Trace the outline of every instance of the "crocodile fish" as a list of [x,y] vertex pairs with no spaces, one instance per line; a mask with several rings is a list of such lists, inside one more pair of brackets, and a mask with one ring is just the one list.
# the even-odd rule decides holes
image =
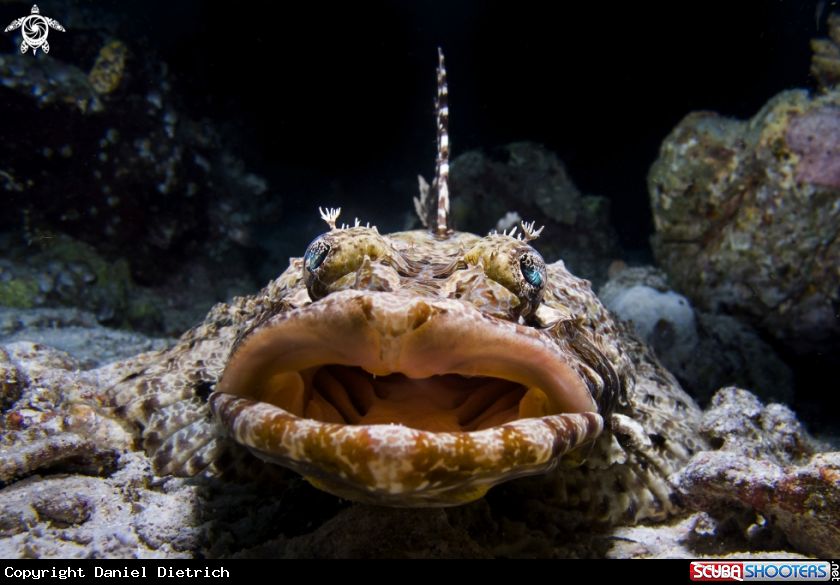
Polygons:
[[449,163],[448,98],[443,53],[439,53],[437,109],[438,149],[435,180],[430,185],[421,178],[415,206],[426,229],[381,235],[376,227],[336,224],[340,210],[320,210],[330,229],[311,243],[302,258],[292,258],[288,269],[259,293],[214,307],[203,323],[183,335],[180,342],[119,382],[109,392],[117,414],[135,424],[156,474],[185,477],[203,473],[248,480],[263,479],[286,467],[302,475],[317,488],[347,499],[388,506],[451,506],[481,498],[491,486],[516,478],[540,475],[540,495],[548,504],[577,510],[588,518],[609,523],[662,519],[680,508],[666,478],[704,445],[697,432],[701,411],[627,325],[612,317],[593,293],[588,282],[569,274],[562,261],[547,265],[531,243],[541,234],[532,223],[483,237],[454,230],[450,223],[448,180]]

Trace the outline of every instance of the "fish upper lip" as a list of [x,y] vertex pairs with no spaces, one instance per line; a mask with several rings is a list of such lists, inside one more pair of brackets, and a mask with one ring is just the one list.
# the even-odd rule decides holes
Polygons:
[[432,298],[408,294],[349,290],[334,293],[315,303],[277,315],[262,323],[244,337],[234,350],[216,388],[217,392],[253,398],[252,390],[267,373],[290,372],[327,364],[358,366],[377,376],[398,372],[412,378],[424,378],[435,375],[490,376],[541,389],[547,395],[554,413],[598,412],[597,407],[585,384],[563,353],[535,329],[486,315],[472,305],[457,300]]

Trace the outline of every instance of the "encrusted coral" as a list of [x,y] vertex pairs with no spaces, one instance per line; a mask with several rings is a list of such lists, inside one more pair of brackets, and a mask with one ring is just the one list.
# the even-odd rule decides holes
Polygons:
[[824,107],[810,110],[792,119],[785,136],[789,149],[801,157],[794,170],[794,177],[797,183],[807,183],[840,190],[840,107]]
[[779,528],[790,543],[803,552],[825,558],[836,558],[840,549],[840,452],[818,453],[819,445],[812,440],[788,407],[777,404],[764,405],[748,392],[733,387],[721,390],[714,398],[712,408],[705,413],[701,433],[720,450],[699,453],[690,460],[687,466],[670,478],[683,502],[694,509],[714,511],[719,515],[741,510],[754,510],[759,514],[758,525],[752,531]]
[[757,461],[728,452],[710,452],[697,455],[679,475],[680,495],[692,508],[703,510],[711,510],[735,506],[751,508],[760,514],[760,523],[770,522],[782,530],[790,543],[803,552],[823,558],[836,558],[840,550],[840,505],[840,455],[836,452],[816,455],[803,467],[781,467],[768,461]]
[[3,412],[16,402],[20,396],[23,385],[22,377],[17,367],[8,360],[8,356],[0,348],[0,412]]

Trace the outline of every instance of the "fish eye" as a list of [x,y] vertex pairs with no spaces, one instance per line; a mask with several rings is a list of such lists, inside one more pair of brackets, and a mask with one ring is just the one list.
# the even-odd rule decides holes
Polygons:
[[329,278],[328,267],[324,264],[334,247],[325,240],[329,240],[329,234],[325,234],[315,239],[308,247],[304,255],[303,262],[303,279],[309,293],[310,297],[313,301],[327,295],[326,291],[322,290],[324,280]]
[[482,261],[486,276],[501,285],[518,298],[520,304],[516,312],[520,316],[527,318],[535,312],[542,301],[547,283],[546,265],[540,254],[528,244],[505,235],[494,234],[486,237],[475,245],[466,253],[465,258],[468,265],[475,265]]
[[307,248],[303,258],[302,276],[312,302],[318,300],[335,291],[354,287],[356,280],[356,273],[364,263],[366,258],[372,261],[386,261],[393,253],[386,241],[372,228],[358,227],[330,231],[313,240]]
[[538,289],[544,287],[545,277],[545,269],[544,264],[540,258],[539,260],[532,254],[527,253],[520,258],[519,264],[524,280],[533,287]]
[[545,263],[540,254],[535,250],[529,247],[519,255],[517,266],[521,275],[520,286],[517,296],[524,305],[522,316],[527,317],[536,311],[544,295],[547,279]]
[[331,249],[331,247],[319,238],[310,244],[304,256],[304,263],[305,269],[311,273],[316,271],[324,261]]

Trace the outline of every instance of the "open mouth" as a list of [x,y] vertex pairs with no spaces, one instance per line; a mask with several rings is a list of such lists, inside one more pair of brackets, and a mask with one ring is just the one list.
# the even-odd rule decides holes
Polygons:
[[400,373],[383,376],[376,376],[358,367],[327,365],[312,368],[300,373],[304,383],[296,397],[279,392],[279,408],[294,403],[298,408],[285,410],[306,418],[331,423],[359,425],[396,424],[415,429],[436,432],[466,432],[487,429],[523,418],[539,417],[551,414],[546,394],[538,388],[527,389],[524,385],[504,379],[479,376],[467,377],[456,374],[435,375],[428,378],[412,379]]
[[[260,457],[297,470],[328,491],[361,499],[357,491],[379,494],[370,500],[383,504],[381,495],[411,492],[421,499],[454,490],[441,506],[475,498],[496,482],[553,468],[563,455],[597,437],[603,423],[591,394],[567,357],[534,329],[491,317],[460,301],[385,293],[341,291],[311,305],[274,316],[247,334],[235,349],[210,402],[217,417],[235,439]],[[423,473],[432,469],[445,470],[435,485]]]

